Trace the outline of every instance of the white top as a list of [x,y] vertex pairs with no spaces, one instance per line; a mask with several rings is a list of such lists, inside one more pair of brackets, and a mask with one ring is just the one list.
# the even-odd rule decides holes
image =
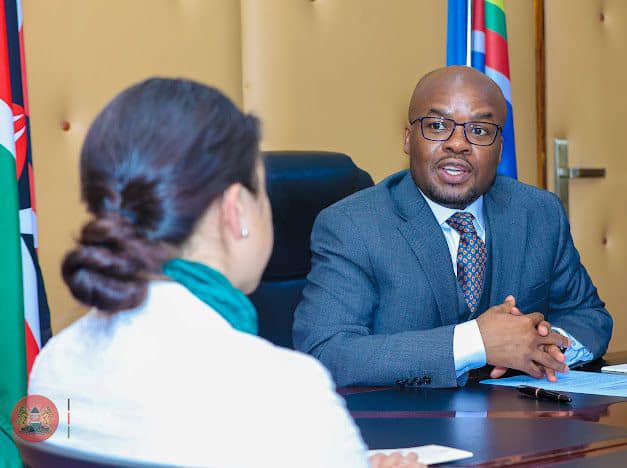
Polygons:
[[[139,308],[110,315],[93,310],[51,339],[38,356],[30,375],[29,394],[42,394],[51,399],[59,409],[60,425],[48,443],[131,460],[191,466],[248,467],[368,467],[364,443],[342,400],[336,393],[328,372],[313,358],[297,352],[277,347],[263,339],[234,330],[222,317],[177,283],[164,281],[150,284],[147,300]],[[67,436],[67,401],[69,397],[71,414],[69,440]]]

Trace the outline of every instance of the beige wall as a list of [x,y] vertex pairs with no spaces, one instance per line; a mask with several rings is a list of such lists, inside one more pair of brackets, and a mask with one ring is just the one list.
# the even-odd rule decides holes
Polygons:
[[610,351],[624,351],[627,340],[627,311],[624,306],[627,300],[627,290],[621,280],[627,260],[627,223],[621,214],[627,201],[627,164],[622,143],[627,115],[627,95],[624,91],[624,77],[627,70],[627,3],[623,0],[552,0],[546,3],[547,93],[547,146],[549,186],[554,188],[554,138],[567,139],[569,166],[584,168],[605,168],[607,172],[604,178],[573,179],[569,183],[569,213],[572,235],[581,255],[582,260],[614,319],[613,337],[610,346]]
[[[86,217],[79,200],[78,161],[80,146],[89,125],[97,113],[112,96],[126,86],[153,75],[184,76],[212,84],[223,90],[238,104],[242,104],[240,25],[239,2],[231,0],[194,0],[182,1],[160,0],[23,0],[25,44],[40,242],[40,259],[51,310],[52,332],[57,332],[84,312],[72,298],[62,282],[59,267],[64,254],[71,245]],[[64,120],[70,123],[70,131],[62,131],[61,124]]]
[[[84,133],[98,110],[121,88],[152,75],[186,76],[220,87],[238,104],[260,115],[264,121],[264,149],[311,149],[344,151],[378,180],[408,165],[400,145],[407,103],[414,84],[423,73],[445,64],[446,2],[425,0],[178,0],[62,0],[24,0],[25,37],[39,221],[41,262],[52,312],[53,331],[57,332],[83,312],[63,287],[58,265],[86,217],[78,201],[78,156]],[[532,0],[506,0],[518,158],[520,180],[535,184],[534,56]],[[70,122],[69,132],[60,128],[63,121]]]
[[407,166],[407,160],[402,151],[402,135],[407,116],[407,103],[417,79],[430,70],[445,65],[446,37],[446,8],[424,8],[424,2],[408,0],[389,2],[354,0],[307,2],[285,0],[243,1],[244,105],[260,115],[265,123],[263,147],[269,149],[318,149],[344,151],[378,180]]
[[507,17],[508,39],[515,134],[517,158],[518,178],[523,182],[534,185],[538,184],[536,150],[536,123],[535,92],[536,80],[534,26],[533,0],[505,0]]

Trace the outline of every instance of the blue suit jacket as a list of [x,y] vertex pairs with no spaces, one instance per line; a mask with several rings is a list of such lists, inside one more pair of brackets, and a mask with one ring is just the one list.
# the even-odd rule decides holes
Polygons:
[[[401,171],[373,187],[355,194],[320,212],[312,232],[312,266],[302,301],[296,310],[293,336],[295,347],[320,359],[330,370],[338,385],[389,385],[400,379],[429,377],[432,387],[456,386],[458,382],[453,357],[453,331],[461,312],[456,280],[445,238],[432,212],[419,192],[409,171]],[[491,283],[489,305],[501,304],[509,293],[516,297],[518,307],[524,312],[541,311],[551,324],[566,330],[597,357],[605,352],[611,335],[612,321],[586,271],[574,246],[566,216],[559,199],[553,194],[499,175],[489,192],[484,195],[484,207],[490,239]]]

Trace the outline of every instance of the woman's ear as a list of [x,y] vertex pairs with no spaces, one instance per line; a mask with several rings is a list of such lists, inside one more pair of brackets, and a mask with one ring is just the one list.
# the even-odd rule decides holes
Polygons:
[[245,218],[245,212],[243,198],[245,194],[244,189],[241,184],[235,183],[228,187],[223,193],[220,208],[222,223],[235,239],[240,239],[248,236],[248,229]]

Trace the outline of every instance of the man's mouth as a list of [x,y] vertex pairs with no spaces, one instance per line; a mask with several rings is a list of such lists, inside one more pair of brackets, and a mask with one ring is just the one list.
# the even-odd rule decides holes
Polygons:
[[437,171],[440,178],[444,183],[455,185],[463,183],[469,179],[472,172],[472,167],[467,162],[458,160],[454,161],[448,160],[449,161],[444,161],[437,166]]

